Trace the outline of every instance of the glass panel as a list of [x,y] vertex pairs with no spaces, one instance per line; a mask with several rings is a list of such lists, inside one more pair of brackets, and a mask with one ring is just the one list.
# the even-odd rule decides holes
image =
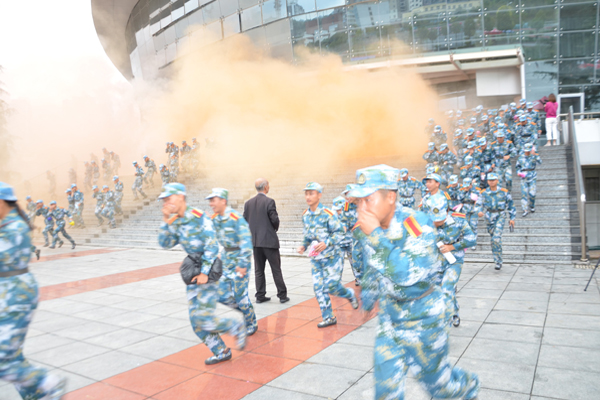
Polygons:
[[287,4],[288,12],[289,15],[294,15],[306,13],[311,12],[316,10],[315,0],[289,0]]
[[259,3],[259,0],[239,0],[239,4],[240,8],[244,9],[249,8]]
[[346,4],[346,0],[316,0],[317,9],[320,10],[336,7],[343,6]]
[[191,50],[190,45],[189,47],[190,38],[189,36],[185,36],[180,39],[176,42],[177,48],[177,54],[180,56],[188,54]]
[[520,44],[520,38],[516,36],[489,36],[484,39],[485,46],[501,46],[514,45],[516,46]]
[[147,43],[150,41],[151,41],[152,35],[150,32],[150,26],[147,26],[143,28],[144,36],[146,44]]
[[555,92],[556,93],[558,81],[558,64],[554,61],[539,61],[537,62],[526,62],[525,67],[526,89],[528,93],[537,93],[532,98],[538,98],[538,88],[543,88],[546,95],[551,92]]
[[590,2],[594,2],[597,0],[561,0],[561,3],[581,3]]
[[242,30],[248,30],[258,26],[262,24],[261,12],[260,5],[255,6],[244,10],[241,14]]
[[287,11],[285,1],[279,0],[266,0],[262,5],[262,9],[263,25],[273,21],[286,17]]
[[184,4],[183,0],[179,0],[172,4],[172,13],[171,13],[173,21],[174,21],[180,18],[184,15]]
[[150,31],[152,35],[153,35],[160,30],[160,21],[156,23],[150,25]]
[[176,37],[179,39],[180,38],[185,37],[188,26],[189,26],[190,18],[184,18],[176,23],[175,26]]
[[161,49],[156,52],[156,58],[157,66],[160,67],[164,66],[166,63],[166,51],[165,49]]
[[201,7],[206,4],[214,0],[199,0],[198,3],[199,1],[199,6]]
[[448,11],[448,15],[453,15],[467,13],[477,13],[482,11],[482,3],[479,1],[461,2],[455,3],[449,1],[447,9]]
[[399,23],[382,26],[381,30],[382,46],[385,48],[397,49],[394,53],[399,54],[408,53],[412,53],[412,43],[413,39],[412,34],[412,26],[408,21],[403,23]]
[[310,39],[306,39],[296,39],[292,40],[293,59],[295,63],[302,63],[306,55],[313,53],[320,53],[320,42],[315,38]]
[[293,61],[292,45],[288,42],[289,43],[284,43],[276,45],[271,46],[269,49],[270,54],[273,58],[280,59],[284,61],[289,62]]
[[203,13],[202,10],[198,10],[190,15],[186,18],[189,22],[189,26],[198,25],[203,25],[204,23]]
[[441,19],[421,20],[417,19],[413,26],[415,41],[415,52],[427,52],[445,50],[447,49],[447,29],[446,18],[439,18]]
[[347,27],[345,24],[347,7],[339,7],[341,8],[330,9],[330,10],[318,12],[319,28],[320,50],[345,56],[348,54],[349,50],[348,35]]
[[452,50],[470,49],[483,47],[483,39],[469,39],[471,40],[463,41],[450,41],[448,44],[449,49]]
[[206,32],[209,38],[209,41],[213,42],[222,39],[222,31],[221,22],[220,20],[206,25]]
[[300,39],[307,40],[311,42],[315,41],[315,36],[317,36],[319,31],[318,22],[318,18],[317,13],[311,13],[297,16],[290,18],[291,22],[291,34],[293,39]]
[[594,59],[585,59],[581,60],[561,60],[559,63],[559,84],[581,84],[593,82],[594,71],[598,65],[594,61]]
[[223,19],[223,36],[226,38],[233,35],[241,32],[239,13],[234,14],[229,16]]
[[163,29],[169,25],[172,21],[171,10],[170,6],[167,6],[159,15],[159,17],[161,21],[161,29]]
[[557,34],[547,34],[549,35],[526,36],[522,37],[522,47],[524,52],[524,56],[527,61],[546,59],[552,59],[556,58],[557,46]]
[[596,34],[593,30],[588,32],[566,33],[560,33],[560,58],[594,56],[595,50],[595,44]]
[[228,16],[232,14],[237,12],[239,5],[237,0],[218,0],[220,1],[220,5],[221,15],[224,16]]
[[370,26],[372,27],[356,28],[349,29],[349,35],[348,39],[349,43],[350,55],[352,61],[364,60],[367,59],[374,58],[380,54],[381,49],[380,30],[378,26]]
[[[268,44],[272,45],[284,43],[290,43],[291,37],[290,25],[289,21],[286,19],[280,21],[269,24],[265,26],[266,39]],[[290,47],[291,50],[291,44]]]
[[[506,11],[510,10],[514,10],[519,4],[518,0],[514,1],[498,0],[483,0],[484,11],[500,10],[504,10]],[[550,0],[553,1],[555,0]]]
[[266,44],[266,39],[264,27],[261,26],[261,27],[250,30],[244,33],[247,37],[248,36],[257,48],[263,48]]
[[541,6],[545,6],[554,5],[558,4],[559,1],[555,0],[521,0],[521,8],[529,8]]
[[[596,111],[600,110],[600,86],[587,86],[584,91],[585,95],[585,106],[584,104],[585,111]],[[597,188],[595,195],[598,196]],[[596,201],[599,199],[596,197]],[[596,188],[598,187],[596,184]],[[594,197],[591,198],[594,199]]]
[[169,63],[174,61],[176,57],[176,43],[171,43],[171,44],[167,46],[166,53],[166,62]]
[[484,13],[484,25],[486,37],[493,36],[502,36],[515,35],[518,33],[519,23],[519,16],[518,11],[493,11]]
[[217,1],[211,2],[213,3],[208,4],[202,8],[203,17],[204,19],[204,23],[207,24],[211,23],[219,19],[221,15],[220,11],[219,2]]
[[521,32],[524,34],[531,34],[549,32],[555,32],[558,27],[558,7],[544,7],[542,8],[525,10],[521,12]]
[[560,27],[561,31],[591,29],[595,28],[596,23],[597,5],[596,3],[592,4],[565,5],[560,7]]
[[171,26],[164,31],[165,39],[167,45],[176,41],[175,27],[174,26]]
[[198,8],[198,0],[191,0],[184,3],[184,10],[186,14],[189,13],[197,8]]
[[469,41],[470,39],[481,38],[483,33],[481,27],[481,14],[472,14],[468,15],[463,15],[451,16],[449,19],[449,38],[453,41]]
[[559,93],[562,94],[581,93],[582,93],[584,89],[583,86],[563,86],[559,87]]
[[153,39],[155,49],[161,49],[165,47],[166,46],[165,33],[166,32],[163,32],[158,35],[154,36]]
[[[141,45],[146,42],[143,32],[144,31],[139,31],[135,33],[136,44],[137,46]],[[134,47],[136,47],[135,45]]]

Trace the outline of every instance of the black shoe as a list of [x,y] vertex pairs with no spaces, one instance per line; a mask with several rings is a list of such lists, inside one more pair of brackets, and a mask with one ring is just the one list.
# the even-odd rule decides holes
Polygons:
[[535,213],[535,208],[531,208],[530,212],[531,210],[531,213]]
[[495,269],[496,270],[500,270],[502,267],[502,265],[500,264],[496,264]]
[[59,248],[63,246],[62,245],[65,243],[62,241],[60,242],[59,242],[58,246]]
[[333,325],[337,324],[337,319],[334,317],[330,318],[328,318],[317,324],[318,328],[324,328]]
[[291,300],[290,299],[289,297],[284,297],[286,298],[281,298],[280,301],[280,303],[285,303]]
[[35,253],[37,260],[39,260],[40,256],[40,251],[41,250],[37,249],[36,248]]
[[252,328],[247,328],[246,332],[246,336],[251,336],[257,332],[258,328],[256,327]]
[[50,244],[46,243],[42,246],[44,247],[48,247],[49,245]]
[[205,360],[205,364],[208,365],[213,365],[221,362],[230,360],[232,357],[232,353],[230,349],[227,349],[225,352],[217,356],[212,356]]
[[262,298],[258,298],[256,299],[256,303],[261,303],[270,301],[272,299],[269,297],[266,297]]
[[356,287],[360,286],[360,284],[358,280],[359,279],[355,279],[355,286],[358,286]]
[[72,242],[72,249],[75,249],[76,245],[76,243],[74,242]]
[[53,245],[48,247],[50,248],[48,249],[55,249],[55,246]]
[[528,213],[526,210],[524,213],[523,211],[522,217],[526,217],[528,214]]
[[452,324],[454,327],[458,327],[460,324],[460,317],[458,315],[454,315],[452,318]]

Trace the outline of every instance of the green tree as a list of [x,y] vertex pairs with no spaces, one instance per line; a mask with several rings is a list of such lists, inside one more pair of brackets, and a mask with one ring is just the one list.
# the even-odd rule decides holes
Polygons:
[[[0,80],[0,176],[8,171],[8,164],[10,155],[11,139],[8,133],[7,122],[9,113],[9,109],[8,104],[5,100],[7,96],[7,92],[3,88],[2,82]],[[0,65],[0,73],[2,72],[2,68]]]
[[466,38],[470,38],[474,36],[476,31],[476,24],[473,17],[470,17],[465,20],[464,25],[464,33]]
[[506,30],[511,30],[514,28],[515,24],[513,20],[513,14],[508,6],[503,6],[498,9],[496,16],[496,22],[495,27],[499,30],[505,31]]

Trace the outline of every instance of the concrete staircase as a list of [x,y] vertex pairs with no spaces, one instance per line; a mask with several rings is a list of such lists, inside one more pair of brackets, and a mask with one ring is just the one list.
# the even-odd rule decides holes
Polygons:
[[[574,182],[571,171],[570,146],[554,147],[542,147],[540,151],[543,163],[538,169],[536,213],[523,218],[520,203],[520,179],[513,168],[514,180],[512,193],[517,210],[516,231],[510,234],[507,225],[503,237],[504,261],[515,263],[571,263],[580,253],[579,225]],[[302,242],[302,228],[301,215],[306,207],[302,190],[307,181],[317,181],[325,187],[322,202],[330,207],[333,199],[339,195],[347,183],[354,181],[355,170],[363,166],[384,163],[398,167],[407,167],[414,177],[424,176],[424,162],[402,163],[398,157],[383,157],[378,159],[361,160],[318,172],[308,172],[300,166],[273,166],[268,177],[271,185],[269,196],[275,198],[281,223],[279,233],[282,255],[296,255],[295,250]],[[128,212],[117,229],[109,230],[104,227],[77,232],[77,237],[84,239],[86,244],[107,247],[159,248],[157,241],[158,229],[161,223],[160,203],[155,201],[131,202],[131,191],[126,191],[124,203]],[[236,175],[218,178],[208,170],[203,178],[185,182],[188,189],[188,203],[207,212],[212,213],[205,198],[212,187],[227,187],[230,192],[230,206],[242,214],[244,202],[255,195],[253,185],[255,176]],[[480,218],[477,250],[468,252],[467,260],[474,262],[492,262],[490,238],[486,230],[485,221]],[[91,209],[91,217],[86,216],[86,224],[97,225]],[[156,198],[158,189],[150,193]]]

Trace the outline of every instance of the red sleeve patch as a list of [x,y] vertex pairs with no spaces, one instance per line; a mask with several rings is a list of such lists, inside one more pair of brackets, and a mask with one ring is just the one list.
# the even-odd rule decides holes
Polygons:
[[324,210],[328,215],[332,216],[334,215],[333,212],[326,208],[324,208]]

